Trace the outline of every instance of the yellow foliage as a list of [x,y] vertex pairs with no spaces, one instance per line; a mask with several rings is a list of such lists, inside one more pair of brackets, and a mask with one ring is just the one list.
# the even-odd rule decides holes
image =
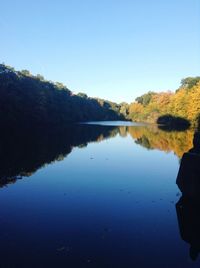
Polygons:
[[151,98],[150,102],[146,105],[142,105],[141,103],[135,102],[130,105],[129,110],[130,118],[134,121],[156,122],[159,116],[166,115],[170,115],[175,116],[182,117],[190,121],[194,125],[196,124],[197,120],[200,116],[200,81],[196,85],[188,89],[184,87],[179,89],[176,93],[168,92],[155,93]]

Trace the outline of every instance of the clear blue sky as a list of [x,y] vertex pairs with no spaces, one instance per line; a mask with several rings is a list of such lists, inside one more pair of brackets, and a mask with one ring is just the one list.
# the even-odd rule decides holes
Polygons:
[[16,0],[0,0],[0,61],[19,69],[28,69],[34,74],[40,73],[50,80],[62,82],[75,93],[84,92],[91,96],[97,96],[119,102],[124,101],[130,102],[143,93],[149,90],[159,91],[177,88],[181,79],[188,76],[200,75],[200,0],[56,0]]

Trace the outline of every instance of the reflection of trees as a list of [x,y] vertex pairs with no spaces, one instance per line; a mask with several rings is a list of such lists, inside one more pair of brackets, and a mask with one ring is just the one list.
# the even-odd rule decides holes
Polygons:
[[128,131],[126,126],[121,126],[118,128],[120,136],[122,137],[126,137],[128,132]]
[[9,183],[13,183],[23,176],[29,176],[37,170],[45,165],[55,161],[63,160],[63,158],[71,152],[73,147],[80,147],[87,146],[87,142],[100,141],[104,139],[117,134],[117,133],[113,127],[108,127],[98,126],[94,127],[85,125],[83,126],[78,126],[73,126],[63,129],[38,129],[34,131],[25,129],[14,132],[12,131],[1,133],[0,146],[0,185],[2,186]]
[[63,160],[63,158],[70,153],[73,147],[83,148],[90,142],[100,142],[106,138],[110,138],[115,137],[118,133],[121,137],[125,137],[129,134],[134,139],[136,143],[148,149],[158,149],[166,152],[173,151],[178,157],[182,157],[183,153],[192,147],[192,131],[178,132],[169,132],[163,131],[154,126],[142,126],[132,127],[122,126],[118,127],[83,125],[74,125],[70,127],[57,129],[43,129],[39,128],[34,130],[21,129],[9,131],[2,130],[0,142],[0,185],[4,185],[8,183],[13,183],[22,177],[20,176],[29,176],[37,170],[45,165],[55,161]]
[[157,126],[145,126],[141,127],[129,127],[128,130],[129,134],[135,139],[136,139],[136,143],[141,145],[148,149],[156,149],[167,152],[173,151],[179,158],[181,158],[184,152],[188,151],[192,146],[193,134],[195,133],[191,130],[183,131],[180,132],[178,131],[171,131],[169,132],[163,131],[157,128]]

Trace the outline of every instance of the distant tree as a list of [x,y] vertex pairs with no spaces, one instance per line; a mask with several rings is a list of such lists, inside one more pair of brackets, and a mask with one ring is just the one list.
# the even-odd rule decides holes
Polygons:
[[29,71],[25,69],[23,70],[21,70],[21,74],[25,75],[26,76],[30,76],[30,71]]
[[189,89],[196,85],[200,80],[200,76],[196,76],[198,77],[188,77],[181,80],[181,88],[184,88]]
[[0,69],[3,70],[13,71],[14,73],[15,69],[13,67],[6,65],[5,65],[4,61],[1,65],[0,63]]
[[44,77],[42,75],[38,74],[37,73],[36,78],[42,81],[44,81]]
[[126,119],[129,113],[129,104],[125,102],[123,102],[119,104],[120,108],[120,112],[123,116],[124,114],[124,116]]
[[136,101],[141,104],[145,106],[148,105],[152,98],[152,96],[156,94],[156,93],[149,91],[148,93],[144,94],[141,96],[136,98]]
[[88,99],[86,98],[88,98],[87,94],[79,92],[77,95],[78,96],[82,98]]
[[59,88],[64,88],[65,87],[63,83],[59,82],[55,82],[55,85]]

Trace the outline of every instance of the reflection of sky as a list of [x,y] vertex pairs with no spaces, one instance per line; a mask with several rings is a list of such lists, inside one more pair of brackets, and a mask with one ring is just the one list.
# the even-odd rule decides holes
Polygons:
[[82,124],[95,125],[110,126],[144,126],[149,124],[145,123],[141,123],[126,121],[93,121],[89,122],[81,123]]
[[[99,143],[92,143],[83,148],[76,148],[63,160],[43,168],[30,177],[18,181],[13,185],[1,189],[0,199],[1,205],[1,221],[1,230],[6,232],[15,243],[26,245],[26,249],[18,248],[13,255],[14,260],[22,252],[31,258],[44,260],[47,255],[50,262],[59,261],[61,257],[56,254],[56,248],[69,247],[71,256],[67,260],[73,265],[78,264],[78,255],[83,261],[87,258],[100,263],[105,266],[108,261],[115,267],[120,267],[122,261],[127,267],[135,263],[143,265],[155,265],[152,267],[162,267],[163,262],[170,267],[182,267],[189,262],[187,255],[187,246],[180,238],[177,223],[175,209],[179,191],[175,183],[178,167],[178,159],[174,154],[161,152],[157,150],[147,150],[139,145],[135,144],[133,139],[129,136],[123,138],[118,135],[114,138],[105,140]],[[2,252],[11,247],[6,236],[2,236],[2,244],[0,248]],[[37,249],[40,253],[36,257],[33,252]]]

